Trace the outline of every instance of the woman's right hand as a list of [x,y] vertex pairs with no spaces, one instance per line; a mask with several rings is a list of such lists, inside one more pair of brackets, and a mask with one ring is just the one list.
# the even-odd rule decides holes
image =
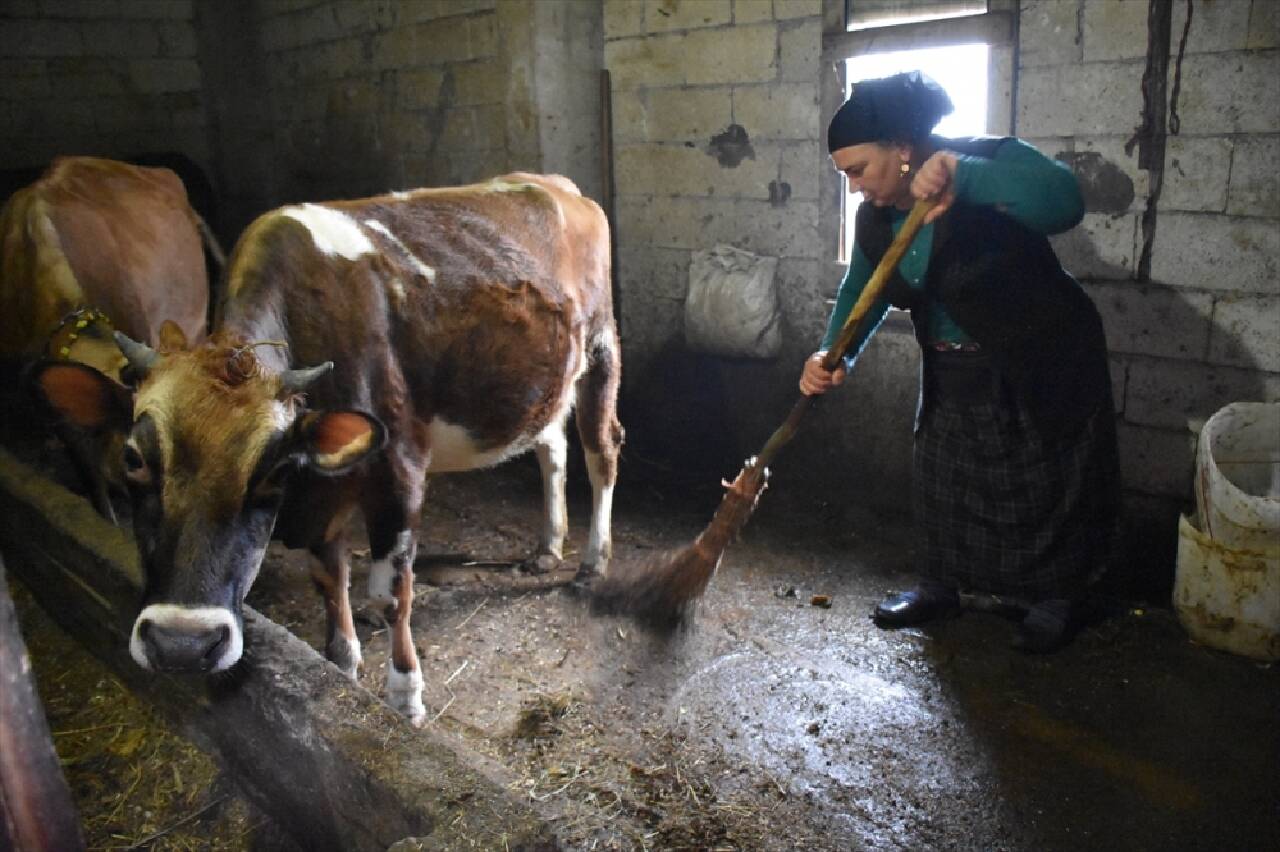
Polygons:
[[809,357],[805,363],[799,384],[801,392],[807,396],[820,395],[841,384],[844,380],[846,373],[846,368],[842,365],[833,370],[829,371],[822,365],[826,355],[826,350],[820,350]]

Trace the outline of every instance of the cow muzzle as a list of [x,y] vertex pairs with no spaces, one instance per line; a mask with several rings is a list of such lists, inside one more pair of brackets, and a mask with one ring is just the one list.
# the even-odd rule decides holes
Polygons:
[[135,621],[130,641],[130,654],[143,669],[164,672],[201,674],[225,671],[240,659],[243,648],[243,635],[237,620],[228,609],[220,607],[189,607],[171,604],[152,604],[143,609]]

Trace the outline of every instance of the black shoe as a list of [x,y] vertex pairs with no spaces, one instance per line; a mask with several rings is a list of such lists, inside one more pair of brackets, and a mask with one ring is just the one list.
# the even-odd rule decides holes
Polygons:
[[939,618],[953,615],[959,611],[959,598],[955,589],[941,584],[925,582],[910,590],[889,596],[876,607],[873,617],[876,624],[883,628],[896,628],[919,625]]
[[1028,610],[1011,643],[1012,647],[1025,653],[1044,654],[1056,652],[1070,643],[1076,631],[1076,623],[1073,617],[1073,608],[1070,600],[1052,599],[1036,603]]

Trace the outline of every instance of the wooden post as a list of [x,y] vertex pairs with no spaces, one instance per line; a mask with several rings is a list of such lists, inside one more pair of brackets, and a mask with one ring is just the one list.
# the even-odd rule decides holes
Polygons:
[[0,557],[0,847],[18,852],[74,852],[85,849],[77,812],[61,769],[30,669],[29,660],[8,589],[4,562]]

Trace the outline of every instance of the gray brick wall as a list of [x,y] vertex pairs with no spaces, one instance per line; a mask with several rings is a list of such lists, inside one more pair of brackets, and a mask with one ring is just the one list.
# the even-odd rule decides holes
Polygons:
[[[1015,133],[1070,164],[1095,191],[1083,224],[1054,241],[1061,258],[1096,300],[1108,331],[1129,506],[1171,548],[1176,512],[1191,499],[1192,441],[1187,422],[1201,421],[1230,400],[1280,398],[1280,177],[1280,111],[1277,33],[1280,5],[1272,0],[1206,0],[1195,4],[1177,105],[1182,128],[1168,142],[1149,281],[1136,280],[1152,180],[1124,148],[1140,121],[1147,37],[1147,0],[1020,0]],[[719,363],[719,376],[752,376],[759,399],[780,399],[780,407],[748,403],[755,415],[722,412],[725,440],[750,452],[782,417],[803,356],[819,340],[839,272],[818,227],[824,116],[819,114],[822,32],[837,16],[839,3],[742,0],[693,4],[604,0],[605,62],[613,77],[626,389],[644,404],[650,376],[669,372],[672,347],[679,344],[689,254],[721,241],[778,257],[786,343],[771,373]],[[859,492],[872,501],[906,504],[909,454],[899,433],[914,407],[914,357],[898,337],[882,333],[873,343],[851,387],[826,404],[788,451],[788,462],[820,479],[857,480],[868,474],[901,487]],[[717,161],[713,139],[735,123],[745,130],[752,150],[730,169]],[[1176,57],[1186,6],[1175,2],[1171,51]],[[769,182],[787,183],[789,199],[770,205]],[[670,400],[669,405],[698,405],[696,400]]]
[[[1147,45],[1147,3],[1139,0],[1023,0],[1020,37],[1023,48],[1017,131],[1064,160],[1089,150],[1132,181],[1135,192],[1128,209],[1089,213],[1082,227],[1054,240],[1065,265],[1085,282],[1103,314],[1116,371],[1127,378],[1117,397],[1124,421],[1126,486],[1133,491],[1184,504],[1192,497],[1188,421],[1202,421],[1229,401],[1280,398],[1280,275],[1280,208],[1276,201],[1280,104],[1275,97],[1280,68],[1276,47],[1275,4],[1268,0],[1217,0],[1195,4],[1176,100],[1181,132],[1168,136],[1162,192],[1158,202],[1150,282],[1133,281],[1143,246],[1141,217],[1148,204],[1151,183],[1123,147],[1140,121],[1142,76]],[[1175,62],[1185,20],[1185,4],[1175,2],[1170,51]]]
[[267,125],[256,129],[268,142],[264,155],[286,166],[263,205],[299,198],[350,197],[409,187],[467,182],[505,170],[514,157],[506,142],[505,70],[497,58],[497,16],[494,2],[375,2],[260,0],[251,5],[266,85],[264,92],[232,92],[228,98],[262,97],[273,107],[257,119]]
[[197,58],[193,3],[180,0],[30,0],[0,4],[0,117],[0,166],[7,168],[38,167],[59,154],[79,154],[120,157],[146,152],[178,151],[209,170],[210,150],[205,115],[202,73]]

